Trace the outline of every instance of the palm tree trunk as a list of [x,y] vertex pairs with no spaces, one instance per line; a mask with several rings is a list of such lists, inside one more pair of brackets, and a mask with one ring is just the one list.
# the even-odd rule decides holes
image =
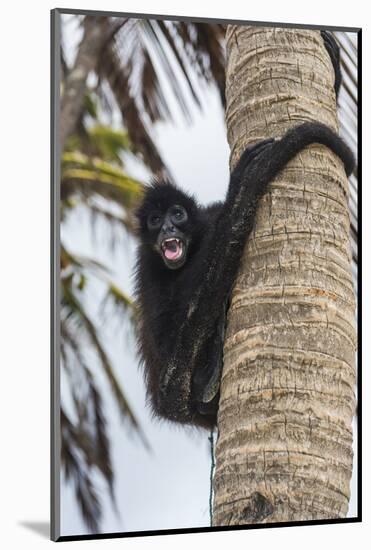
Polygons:
[[[255,231],[248,240],[240,271],[232,295],[225,340],[223,374],[218,422],[219,434],[216,449],[213,525],[229,525],[336,518],[347,515],[352,469],[352,420],[355,404],[355,300],[352,280],[349,235],[348,184],[341,161],[332,152],[319,144],[309,147],[288,164],[272,184],[258,211]],[[333,68],[318,31],[240,26],[229,26],[227,32],[227,100],[226,119],[233,166],[246,145],[262,138],[281,136],[291,127],[308,120],[319,121],[338,130]]]
[[97,68],[102,49],[106,44],[109,37],[109,19],[105,17],[103,18],[86,16],[83,23],[84,33],[79,47],[74,65],[66,80],[61,101],[60,132],[60,138],[61,150],[63,150],[66,140],[75,130],[83,105],[84,97],[87,87],[87,80],[89,73]]

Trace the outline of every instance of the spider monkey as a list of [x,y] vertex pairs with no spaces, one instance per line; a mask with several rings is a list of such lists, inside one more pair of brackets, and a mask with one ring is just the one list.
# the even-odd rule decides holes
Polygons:
[[143,200],[136,214],[139,228],[139,241],[136,270],[136,296],[139,314],[138,343],[150,403],[154,415],[175,422],[211,429],[216,425],[220,380],[223,363],[223,347],[225,318],[229,298],[239,267],[245,243],[252,229],[259,200],[267,190],[269,184],[293,157],[308,145],[318,143],[327,146],[343,161],[347,176],[353,171],[353,155],[342,139],[329,128],[319,123],[304,123],[290,130],[280,140],[266,139],[247,147],[231,174],[225,201],[212,204],[206,207],[200,206],[193,197],[187,194],[168,181],[155,181],[147,187]]

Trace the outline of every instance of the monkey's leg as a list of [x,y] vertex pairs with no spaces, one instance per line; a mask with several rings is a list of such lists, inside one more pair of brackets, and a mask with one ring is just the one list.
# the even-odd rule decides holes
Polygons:
[[217,324],[216,329],[209,341],[209,346],[207,360],[207,367],[205,368],[201,365],[194,373],[192,384],[192,391],[197,404],[198,411],[202,414],[216,414],[218,405],[218,397],[223,366],[223,354],[224,340],[226,321],[226,317],[230,301],[229,296],[223,307],[223,311]]

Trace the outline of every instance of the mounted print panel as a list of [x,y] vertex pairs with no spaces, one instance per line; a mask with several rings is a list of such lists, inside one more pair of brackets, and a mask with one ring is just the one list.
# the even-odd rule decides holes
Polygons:
[[361,371],[357,325],[361,307],[358,297],[358,84],[360,72],[360,29],[335,28],[59,9],[52,12],[52,231],[53,253],[52,294],[52,539],[65,540],[361,521],[357,424],[362,409],[357,401]]

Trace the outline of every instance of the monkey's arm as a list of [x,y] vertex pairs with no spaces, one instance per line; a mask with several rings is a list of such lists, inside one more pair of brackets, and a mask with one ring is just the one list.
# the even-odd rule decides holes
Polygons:
[[[231,176],[229,189],[225,203],[216,222],[209,244],[208,256],[205,262],[207,268],[204,279],[197,293],[196,299],[192,304],[192,310],[189,315],[187,325],[192,326],[196,323],[203,327],[206,325],[210,326],[214,324],[235,280],[244,246],[253,227],[256,211],[260,197],[265,194],[268,185],[293,157],[307,146],[314,143],[323,144],[333,151],[343,162],[347,176],[352,172],[354,165],[353,154],[343,140],[329,128],[319,123],[305,123],[288,131],[280,140],[263,142],[252,147],[245,151]],[[245,165],[241,172],[241,162]]]
[[214,321],[207,313],[210,308],[208,300],[222,307],[230,291],[239,267],[241,257],[245,243],[253,227],[256,211],[260,197],[264,195],[269,184],[291,159],[308,145],[316,143],[324,145],[334,152],[343,162],[347,177],[352,172],[354,165],[354,160],[352,152],[342,139],[331,129],[321,123],[305,123],[288,131],[280,140],[263,142],[261,147],[250,159],[247,155],[247,162],[240,179],[240,163],[244,158],[245,152],[232,175],[226,201],[217,221],[211,242],[208,256],[206,277],[199,294],[198,307],[194,313],[192,321],[198,323],[204,314],[208,318],[211,325]]
[[[325,145],[340,157],[344,164],[347,175],[351,173],[353,166],[353,156],[350,150],[337,134],[327,127],[318,123],[306,123],[287,132],[280,140],[263,142],[247,149],[232,173],[227,197],[208,242],[207,254],[204,260],[205,269],[203,279],[186,308],[183,323],[178,327],[176,339],[170,361],[161,374],[160,385],[160,399],[165,403],[170,396],[173,401],[173,420],[191,422],[195,406],[195,394],[192,390],[193,372],[205,369],[206,351],[213,344],[219,321],[237,274],[245,243],[253,227],[256,211],[260,197],[266,192],[268,185],[293,157],[308,145],[318,143]],[[211,398],[207,380],[199,376],[196,394],[200,394],[200,387],[204,382],[208,401]]]

